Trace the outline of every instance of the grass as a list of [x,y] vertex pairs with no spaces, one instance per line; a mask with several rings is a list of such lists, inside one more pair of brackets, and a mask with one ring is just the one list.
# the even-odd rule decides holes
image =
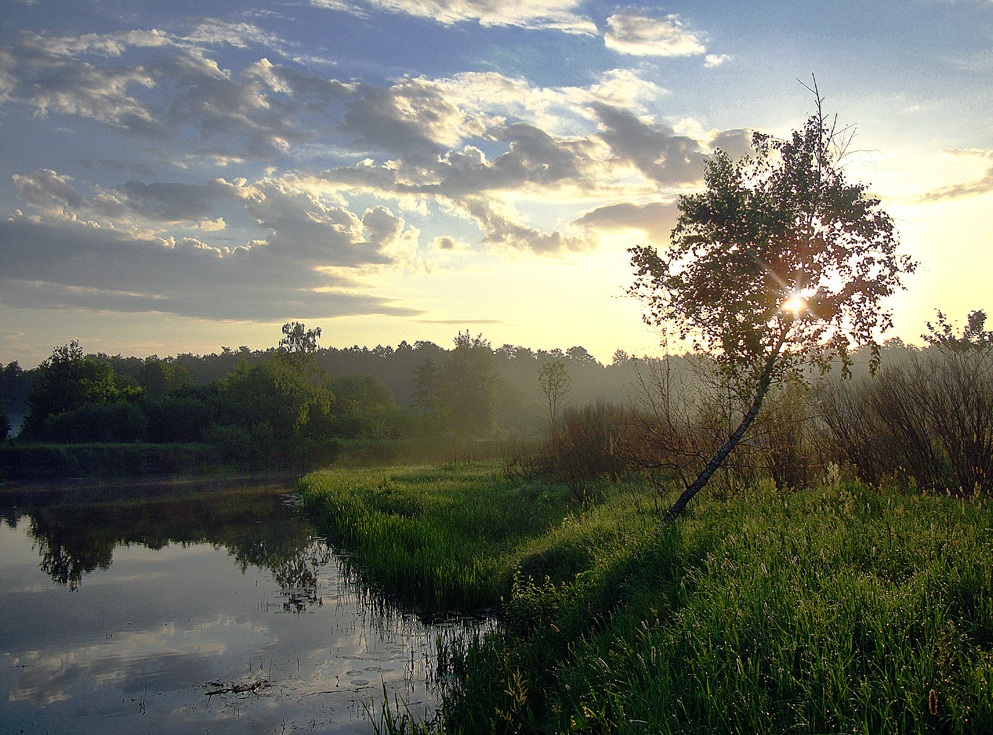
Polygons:
[[[500,600],[500,628],[483,639],[447,646],[438,665],[449,681],[438,722],[421,728],[450,733],[555,732],[672,733],[993,733],[993,509],[988,501],[920,495],[847,483],[782,495],[767,486],[728,500],[701,498],[686,517],[659,532],[649,491],[636,483],[620,484],[591,507],[570,506],[565,487],[521,485],[491,467],[473,470],[380,470],[360,483],[335,474],[313,477],[310,494],[324,497],[325,518],[345,527],[341,538],[365,570],[404,566],[397,579],[415,575],[441,601],[453,589],[464,602]],[[388,590],[393,583],[369,571]],[[333,484],[335,493],[313,492]]]

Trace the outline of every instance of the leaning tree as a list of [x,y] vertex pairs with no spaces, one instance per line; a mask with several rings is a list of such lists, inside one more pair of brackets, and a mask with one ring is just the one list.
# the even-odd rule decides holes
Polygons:
[[903,286],[902,277],[914,271],[917,263],[898,252],[898,237],[893,221],[863,184],[847,182],[842,169],[852,132],[840,129],[823,112],[823,100],[813,85],[817,111],[785,141],[758,132],[752,136],[753,155],[735,161],[719,150],[707,164],[704,190],[678,199],[679,216],[668,248],[636,247],[630,250],[635,279],[628,292],[642,300],[648,325],[673,329],[698,352],[712,355],[719,369],[748,399],[740,423],[666,514],[665,522],[671,522],[701,489],[746,434],[771,387],[792,376],[802,379],[804,368],[814,365],[825,371],[837,359],[847,375],[853,348],[869,346],[874,369],[879,359],[878,335],[892,325],[892,313],[881,302]]

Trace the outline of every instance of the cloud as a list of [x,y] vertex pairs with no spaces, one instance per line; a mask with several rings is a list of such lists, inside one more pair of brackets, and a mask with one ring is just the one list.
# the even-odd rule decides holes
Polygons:
[[661,185],[677,185],[695,183],[701,179],[707,154],[699,141],[687,136],[677,135],[671,127],[642,120],[629,111],[602,104],[593,106],[601,124],[600,136],[617,158],[632,165],[653,181]]
[[[277,44],[277,40],[251,26],[215,23],[202,26],[186,39],[155,31],[135,31],[121,34],[49,37],[25,32],[18,35],[12,50],[0,55],[0,102],[19,101],[31,107],[37,117],[59,116],[89,118],[114,127],[129,134],[161,141],[185,139],[189,150],[207,149],[214,153],[265,158],[285,155],[290,145],[312,140],[334,117],[333,106],[353,93],[351,85],[321,78],[295,68],[273,64],[263,57],[236,74],[224,69],[206,55],[204,45],[225,43],[242,47],[250,42]],[[155,49],[143,62],[105,63],[135,49]]]
[[356,99],[344,114],[341,132],[355,136],[349,147],[360,150],[412,155],[427,155],[456,144],[466,136],[482,133],[484,128],[443,94],[438,86],[425,79],[403,79],[388,88],[364,85],[357,90]]
[[[993,167],[990,167],[982,176],[972,181],[955,184],[943,187],[927,193],[920,198],[925,202],[934,202],[987,194],[993,191]],[[945,152],[955,155],[981,159],[993,159],[993,150],[956,150]]]
[[153,87],[156,81],[149,70],[139,65],[133,66],[119,65],[99,66],[77,57],[79,53],[92,52],[102,56],[118,56],[125,44],[128,34],[104,38],[96,36],[66,37],[49,37],[28,33],[22,33],[17,36],[9,57],[2,59],[5,99],[19,99],[34,108],[36,116],[43,118],[55,114],[93,119],[128,131],[159,139],[166,133],[153,113],[132,94],[133,90]]
[[421,312],[380,297],[363,294],[353,282],[314,267],[307,259],[280,252],[280,244],[269,246],[261,243],[226,251],[189,238],[176,241],[159,238],[141,238],[132,234],[73,221],[51,223],[21,217],[0,222],[0,257],[6,265],[0,278],[0,302],[13,307],[46,309],[79,308],[125,312],[162,312],[201,318],[272,321],[294,318],[325,318],[352,314],[415,315]]
[[522,224],[516,213],[507,210],[494,200],[482,197],[469,197],[460,202],[460,206],[476,221],[484,232],[483,243],[495,249],[544,254],[552,254],[567,251],[584,251],[593,249],[596,243],[590,239],[579,235],[565,235],[558,231],[545,231]]
[[623,54],[641,56],[680,57],[704,54],[707,50],[696,33],[688,29],[676,15],[669,15],[661,19],[649,17],[628,12],[618,12],[607,19],[608,30],[603,37],[607,48]]
[[120,195],[119,201],[136,214],[159,222],[174,223],[202,220],[209,217],[218,198],[229,197],[230,187],[222,180],[216,180],[205,185],[199,185],[162,182],[144,183],[137,181],[128,181],[116,190]]
[[535,0],[525,3],[514,0],[368,0],[364,2],[341,0],[312,0],[313,5],[364,16],[368,15],[367,8],[393,13],[399,13],[435,21],[445,25],[475,21],[484,26],[512,26],[530,29],[552,29],[571,33],[594,35],[597,27],[592,21],[579,15],[576,11],[581,4],[580,0]]
[[708,54],[705,58],[705,66],[708,68],[712,68],[723,65],[726,62],[731,60],[731,56],[724,54]]
[[81,207],[84,202],[84,197],[69,183],[72,178],[66,175],[61,175],[51,169],[40,169],[32,174],[26,175],[13,175],[12,179],[27,203],[32,206],[49,213],[56,214]]
[[432,241],[431,245],[433,249],[441,251],[452,251],[464,249],[464,247],[453,237],[449,235],[444,235],[436,238]]
[[752,146],[752,138],[754,131],[749,129],[730,129],[723,131],[715,131],[710,135],[709,145],[712,150],[721,149],[733,159],[737,159],[754,153]]
[[[208,318],[275,320],[363,313],[410,315],[417,311],[377,295],[365,295],[356,280],[388,270],[429,267],[424,258],[477,245],[502,253],[555,254],[590,250],[599,244],[594,231],[635,227],[658,238],[658,205],[614,205],[576,216],[591,201],[631,201],[658,187],[682,187],[699,182],[709,148],[706,134],[683,135],[638,113],[666,92],[630,70],[610,70],[588,87],[542,87],[492,72],[474,72],[438,79],[403,77],[387,84],[332,80],[261,56],[225,70],[210,56],[215,45],[246,49],[279,41],[249,25],[208,22],[183,37],[154,31],[71,38],[22,34],[11,64],[0,53],[0,82],[9,98],[33,106],[37,115],[88,117],[129,135],[151,136],[179,166],[191,165],[185,177],[156,175],[137,161],[88,167],[94,174],[120,175],[118,182],[89,182],[46,168],[13,177],[25,207],[0,224],[1,300],[9,304],[132,311],[157,311]],[[549,3],[525,10],[497,2],[459,5],[446,3],[441,12],[548,14],[574,5]],[[217,160],[264,161],[271,167],[254,181],[208,173]],[[292,172],[311,151],[321,151],[323,172],[279,173],[281,164]],[[426,243],[421,244],[421,229],[399,215],[431,217]],[[465,243],[465,220],[479,228],[479,241]],[[737,130],[714,135],[735,143]]]
[[598,208],[584,214],[577,220],[576,224],[604,231],[622,231],[631,229],[642,230],[654,244],[662,245],[667,243],[678,216],[678,210],[674,203],[653,202],[646,204],[622,203]]

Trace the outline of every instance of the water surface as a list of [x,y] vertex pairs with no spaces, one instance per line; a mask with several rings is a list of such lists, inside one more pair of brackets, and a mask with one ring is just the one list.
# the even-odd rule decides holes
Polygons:
[[339,557],[308,526],[286,484],[256,483],[237,486],[149,486],[0,489],[0,733],[195,733],[374,732],[367,710],[380,711],[385,687],[389,701],[401,697],[414,715],[429,718],[434,706],[434,660],[437,635],[463,635],[475,627],[466,620],[431,626],[362,593],[340,573]]

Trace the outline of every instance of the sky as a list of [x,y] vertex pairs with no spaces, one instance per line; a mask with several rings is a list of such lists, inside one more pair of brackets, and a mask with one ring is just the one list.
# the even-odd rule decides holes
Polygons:
[[86,352],[147,356],[275,346],[288,320],[322,328],[322,347],[394,345],[426,339],[449,348],[458,332],[537,349],[584,347],[605,363],[618,348],[637,355],[654,353],[659,337],[641,321],[641,304],[624,294],[633,279],[628,248],[668,242],[679,195],[700,189],[707,157],[719,148],[741,156],[754,129],[785,136],[814,111],[813,78],[830,112],[856,132],[845,175],[866,184],[898,224],[902,246],[921,266],[888,305],[896,314],[892,335],[915,343],[938,308],[959,324],[972,309],[993,309],[993,0],[874,0],[624,3],[571,0],[297,0],[253,3],[249,0],[5,0],[0,22],[0,362],[34,366],[59,346],[77,339]]

